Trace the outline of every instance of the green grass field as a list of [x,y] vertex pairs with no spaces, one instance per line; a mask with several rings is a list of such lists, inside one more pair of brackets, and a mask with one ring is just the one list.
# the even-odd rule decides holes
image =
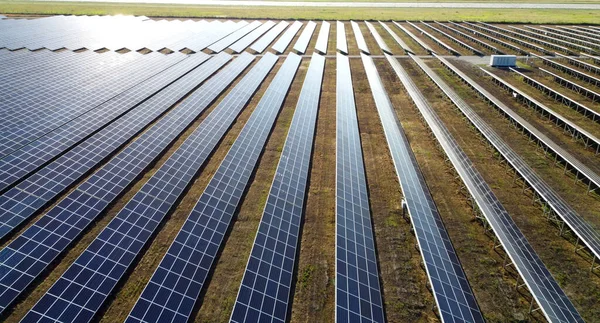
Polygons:
[[[278,7],[235,7],[165,4],[117,3],[65,2],[9,1],[0,1],[0,13],[7,14],[47,15],[60,14],[91,15],[112,15],[117,14],[142,15],[160,17],[207,17],[230,18],[308,19],[339,20],[355,19],[360,20],[459,20],[497,22],[548,23],[565,24],[597,24],[600,20],[600,10],[569,10],[547,9],[534,10],[512,9],[448,9],[426,8],[329,8],[299,7],[294,9]],[[599,2],[597,1],[582,1],[586,2]],[[550,2],[547,0],[538,2]]]

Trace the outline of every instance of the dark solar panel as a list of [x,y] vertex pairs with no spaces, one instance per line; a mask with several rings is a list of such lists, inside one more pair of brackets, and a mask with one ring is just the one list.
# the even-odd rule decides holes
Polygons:
[[326,21],[322,21],[315,47],[316,50],[323,54],[327,54],[327,50],[328,46],[330,29],[330,23]]
[[[398,119],[374,64],[371,58],[363,54],[361,56],[387,141],[404,197],[424,263],[440,316],[443,322],[484,322],[483,316],[478,306],[460,262],[453,247],[433,199],[418,165],[406,136]],[[386,54],[386,57],[409,92],[413,95],[417,94],[418,89],[396,59]]]
[[300,54],[304,54],[308,46],[313,34],[316,27],[316,23],[312,21],[309,21],[301,34],[293,48]]
[[[242,323],[252,321],[255,317],[264,322],[286,322],[295,260],[299,238],[311,158],[313,141],[325,62],[325,57],[313,54],[294,115],[267,200],[237,297],[230,321]],[[278,289],[272,286],[281,286],[282,295],[278,294]]]
[[300,30],[303,24],[299,21],[295,21],[284,33],[272,47],[277,53],[281,53],[285,52],[286,49],[299,30]]
[[336,105],[336,256],[336,275],[335,279],[336,295],[335,317],[337,322],[384,322],[384,314],[380,288],[376,253],[370,214],[370,210],[356,110],[354,99],[350,66],[348,57],[338,53],[337,58]]
[[164,71],[141,83],[104,104],[99,108],[93,110],[40,138],[10,155],[0,160],[0,191],[8,188],[33,171],[66,151],[79,141],[92,134],[135,106],[162,89],[206,60],[210,56],[195,54]]
[[[192,309],[221,246],[225,235],[251,176],[273,125],[294,78],[297,69],[301,61],[301,57],[292,53],[288,56],[212,178],[161,262],[128,317],[127,322],[154,322],[185,321],[189,319]],[[286,287],[279,286],[277,296],[283,297]]]
[[274,27],[256,42],[249,48],[261,54],[279,35],[289,24],[289,23],[285,21],[281,21]]
[[[25,321],[37,321],[44,317],[48,317],[58,321],[70,321],[74,319],[84,321],[90,320],[123,275],[126,269],[131,265],[135,258],[200,169],[236,117],[251,97],[277,59],[273,54],[264,57],[258,65],[236,87],[181,145],[118,213],[74,263],[59,279],[25,317]],[[77,296],[81,293],[88,293],[92,296],[78,302]],[[69,304],[70,310],[63,311],[62,304]]]
[[[254,59],[253,55],[243,54],[208,81],[122,151],[114,157],[104,166],[91,176],[10,244],[0,252],[1,268],[0,285],[6,288],[0,296],[0,307],[3,311],[21,291],[56,257],[65,250],[71,240],[75,238],[92,222],[141,174],[144,169],[159,157],[161,153],[165,150]],[[132,227],[134,231],[140,227]]]
[[221,53],[175,82],[128,113],[76,146],[60,157],[0,196],[0,239],[39,210],[47,203],[56,197],[90,170],[98,163],[118,149],[146,126],[170,107],[177,102],[230,60],[231,56],[225,53]]

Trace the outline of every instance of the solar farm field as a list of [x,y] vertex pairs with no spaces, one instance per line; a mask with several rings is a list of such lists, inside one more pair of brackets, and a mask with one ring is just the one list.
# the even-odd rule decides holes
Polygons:
[[[381,322],[598,322],[600,318],[600,117],[600,27],[587,25],[519,24],[441,21],[408,21],[164,19],[141,16],[84,16],[0,17],[0,271],[0,320],[7,322]],[[518,64],[510,68],[489,67],[490,55],[516,55]]]

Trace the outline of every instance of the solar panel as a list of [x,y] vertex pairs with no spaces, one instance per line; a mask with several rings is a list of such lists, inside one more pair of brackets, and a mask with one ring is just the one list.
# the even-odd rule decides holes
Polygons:
[[128,111],[144,100],[162,89],[206,60],[209,56],[196,54],[184,60],[161,73],[151,78],[103,105],[102,108],[95,109],[59,128],[8,156],[0,160],[0,191],[5,190],[36,169],[63,153],[75,144],[111,122],[122,114]]
[[435,53],[435,51],[428,45],[422,40],[411,32],[406,28],[397,22],[393,21],[393,22],[397,27],[403,31],[416,42],[428,52],[431,53]]
[[336,36],[337,34],[336,42],[337,50],[344,54],[348,54],[346,35],[344,23],[337,21],[336,24]]
[[232,58],[229,54],[221,53],[172,84],[134,109],[89,138],[0,196],[0,239],[33,215],[94,167],[98,163],[118,149],[151,122],[224,65]]
[[439,45],[447,50],[451,53],[455,55],[460,55],[460,52],[459,52],[441,40],[430,33],[426,31],[417,25],[409,21],[405,21],[407,23],[420,32],[425,35]]
[[393,54],[392,52],[378,32],[375,28],[370,22],[366,21],[364,21],[364,22],[375,40],[382,51],[386,53]]
[[[242,108],[252,96],[256,88],[273,65],[277,58],[266,56],[264,64],[259,64],[262,75],[251,73],[255,78],[250,81],[254,88],[245,82],[240,83],[219,105],[183,143],[120,211],[83,253],[75,261],[26,316],[25,320],[37,320],[42,317],[60,321],[89,321],[99,308],[156,229],[190,182]],[[78,302],[77,295],[86,292],[92,296]],[[229,112],[237,112],[227,118],[222,107]],[[70,304],[66,311],[62,305],[66,302]],[[64,293],[66,285],[70,293]],[[219,123],[215,125],[215,119],[219,119]]]
[[516,224],[480,174],[427,101],[412,96],[413,100],[421,102],[416,106],[461,179],[479,211],[484,218],[495,235],[512,263],[527,287],[545,317],[551,322],[584,322],[572,303],[545,266]]
[[581,68],[594,74],[600,74],[600,67],[596,66],[596,65],[573,58],[559,53],[555,53],[557,57],[562,58],[568,61],[568,63],[574,66]]
[[527,84],[539,90],[545,94],[571,108],[594,121],[600,122],[600,113],[597,112],[582,104],[567,96],[536,80],[529,76],[524,74],[513,68],[508,68],[513,72],[519,75],[523,80]]
[[595,102],[600,102],[600,94],[587,88],[580,85],[569,80],[565,78],[540,67],[539,70],[551,76],[555,82],[566,88],[571,90],[577,93],[587,97]]
[[[212,178],[150,280],[127,319],[128,322],[145,322],[184,321],[188,320],[195,302],[198,297],[219,250],[222,246],[223,239],[239,204],[276,118],[290,87],[301,60],[300,56],[290,53]],[[283,295],[285,287],[279,287],[278,291]],[[170,284],[177,281],[177,285]]]
[[531,53],[531,56],[541,59],[543,63],[575,77],[582,80],[595,86],[600,87],[600,78],[587,74],[565,65],[542,56]]
[[550,35],[554,38],[557,38],[561,40],[566,44],[568,43],[580,45],[581,46],[572,46],[575,48],[579,48],[586,52],[594,54],[597,51],[594,49],[600,49],[600,44],[596,44],[596,40],[592,40],[591,42],[587,40],[581,39],[582,37],[578,35],[574,38],[572,33],[567,32],[563,30],[545,27],[543,29],[537,28],[530,26],[524,26],[525,28],[536,31],[545,35]]
[[359,25],[355,21],[351,21],[350,23],[354,34],[359,50],[367,54],[370,54],[369,50],[361,31]]
[[501,54],[499,55],[503,55],[505,54],[494,46],[484,41],[483,41],[476,37],[474,37],[464,32],[449,26],[436,21],[435,24],[447,30],[463,37],[471,41],[480,45],[481,46],[490,50],[494,53]]
[[565,171],[569,170],[579,178],[588,182],[588,190],[597,190],[600,186],[600,177],[593,171],[560,146],[534,127],[528,122],[474,81],[450,63],[445,59],[436,55],[436,58],[477,92],[487,101],[495,107],[506,117],[511,121],[531,139],[544,147],[545,152],[554,154],[555,162],[563,162],[565,165]]
[[336,222],[336,268],[335,284],[336,288],[335,307],[336,322],[384,322],[384,314],[380,288],[376,253],[370,214],[369,202],[355,105],[350,66],[348,57],[338,53],[336,57],[337,64],[336,71]]
[[428,22],[421,21],[422,24],[439,33],[456,43],[477,55],[482,56],[486,55],[485,54],[477,49],[473,47],[459,39],[456,38],[442,30],[433,26],[433,25],[426,23]]
[[265,33],[275,25],[274,21],[267,21],[257,28],[229,47],[235,52],[239,53],[245,50],[248,46]]
[[284,33],[279,39],[272,47],[277,53],[281,53],[285,52],[286,49],[298,31],[299,31],[303,24],[299,21],[295,21]]
[[396,34],[388,25],[383,22],[379,21],[379,24],[389,33],[399,46],[407,52],[413,52],[413,50]]
[[599,139],[573,122],[567,119],[558,113],[512,85],[490,72],[481,68],[482,71],[491,77],[494,82],[510,92],[516,99],[526,103],[528,107],[536,109],[543,117],[547,117],[575,139],[582,141],[586,148],[590,147],[595,150],[596,154],[600,153],[600,139]]
[[577,44],[571,40],[565,40],[555,37],[554,33],[544,30],[535,28],[528,26],[523,26],[527,29],[510,26],[509,27],[518,31],[523,34],[531,36],[537,38],[546,40],[554,44],[561,44],[557,46],[559,46],[568,54],[575,54],[568,47],[572,48],[589,53],[597,53],[594,49],[587,46]]
[[[313,54],[280,158],[246,268],[231,316],[230,321],[239,323],[251,321],[256,317],[261,321],[278,322],[286,322],[293,275],[303,213],[303,208],[306,194],[315,128],[325,62],[325,57]],[[273,286],[281,286],[287,290],[287,294],[279,295]]]
[[301,54],[304,54],[309,44],[311,38],[313,34],[316,27],[316,23],[312,21],[309,21],[294,46],[294,50]]
[[326,21],[322,21],[321,28],[320,28],[315,47],[315,50],[319,51],[322,54],[327,54],[328,43],[329,41],[330,23]]
[[258,21],[253,21],[253,22],[239,29],[227,36],[215,43],[207,47],[213,52],[217,53],[225,49],[238,40],[247,34],[259,27],[262,24]]
[[529,53],[521,48],[513,44],[477,30],[458,24],[454,22],[448,22],[451,24],[456,27],[460,28],[468,32],[483,38],[490,40],[495,43],[500,44],[500,45],[515,51],[518,53],[525,55],[528,55]]
[[[161,154],[198,116],[254,59],[253,55],[243,54],[181,103],[90,177],[5,248],[0,251],[0,266],[2,274],[0,278],[0,286],[5,287],[0,297],[0,310],[5,310],[10,304],[44,269],[56,257],[66,249],[72,239],[76,239],[86,227],[96,219],[142,172],[145,168],[158,158]],[[133,231],[145,232],[132,224]],[[250,74],[255,77],[261,77],[251,71]]]
[[262,37],[249,48],[261,54],[273,41],[289,24],[289,23],[285,21],[281,21],[273,28]]
[[[552,44],[533,37],[528,36],[523,34],[502,28],[492,25],[480,22],[480,24],[485,26],[492,31],[508,33],[508,35],[502,33],[497,33],[497,35],[510,40],[518,43],[525,46],[539,51],[543,53],[552,55],[552,52],[548,51],[545,47],[561,50],[569,50],[564,47]],[[509,35],[517,36],[518,38],[513,37]],[[520,39],[526,39],[526,42]],[[472,26],[474,24],[467,23]],[[535,45],[539,44],[543,46]]]
[[[431,288],[433,292],[439,314],[443,322],[485,322],[483,317],[449,237],[408,141],[388,96],[372,59],[361,53],[363,63],[384,131],[388,145],[403,194]],[[413,95],[419,93],[418,88],[399,64],[397,60],[386,54],[387,59],[409,93]]]
[[[133,93],[140,95],[146,90],[142,84],[151,83],[155,80],[170,75],[167,71],[176,70],[198,58],[192,59],[181,65],[176,64],[186,59],[185,55],[179,54],[173,57],[162,58],[163,54],[156,54],[146,60],[136,60],[122,67],[111,77],[98,77],[101,81],[91,78],[70,87],[68,83],[54,82],[38,87],[32,92],[27,90],[10,92],[11,97],[4,100],[13,112],[4,114],[0,119],[4,129],[10,130],[0,135],[0,156],[5,156],[14,152],[18,149],[29,149],[24,147],[35,140],[39,140],[69,123],[78,122],[82,120],[90,120],[89,116],[103,111],[106,106],[116,104],[127,96]],[[100,74],[105,76],[113,70],[110,68]],[[62,86],[66,87],[62,91],[58,91]]]
[[557,216],[561,218],[564,222],[592,253],[596,258],[600,257],[600,234],[592,227],[542,179],[536,173],[485,121],[477,115],[469,105],[421,60],[414,60],[424,71],[443,91],[478,130],[495,148],[506,160],[513,168],[530,186],[546,204],[544,208],[549,209]]

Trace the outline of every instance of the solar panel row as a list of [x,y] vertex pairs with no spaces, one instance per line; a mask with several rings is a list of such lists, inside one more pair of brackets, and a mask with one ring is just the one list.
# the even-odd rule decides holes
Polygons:
[[571,108],[594,121],[600,122],[600,113],[595,111],[571,98],[559,92],[527,75],[524,74],[513,68],[510,68],[511,71],[517,74],[522,78],[524,82],[531,86],[536,88],[545,94]]
[[368,21],[364,21],[371,34],[382,51],[385,53],[393,54],[391,50],[387,45],[384,40],[373,25],[369,22]]
[[[160,53],[144,62],[135,61],[120,70],[117,74],[118,78],[111,77],[103,79],[99,82],[93,79],[70,86],[62,91],[57,91],[52,85],[41,87],[31,97],[26,90],[11,99],[14,113],[7,113],[2,121],[10,130],[3,133],[0,142],[0,155],[6,156],[44,136],[63,127],[70,122],[87,118],[91,115],[103,111],[109,105],[114,105],[135,93],[144,94],[143,84],[150,83],[167,75],[162,71],[178,69],[200,57],[189,60],[181,65],[176,64],[187,59],[182,53],[177,57],[160,59]],[[145,64],[151,65],[144,69]],[[57,85],[61,82],[52,82]],[[130,77],[125,77],[128,73]]]
[[315,50],[319,51],[322,54],[327,54],[327,50],[328,46],[330,29],[330,23],[326,21],[322,21],[315,47]]
[[409,30],[397,22],[393,21],[394,24],[405,33],[413,40],[426,50],[426,51],[430,53],[435,53],[435,51],[428,45],[425,42],[415,35]]
[[543,117],[547,117],[575,139],[579,140],[584,144],[586,148],[590,147],[594,150],[596,154],[600,153],[600,140],[592,134],[573,122],[567,119],[560,114],[550,108],[496,75],[482,68],[481,69],[484,73],[492,77],[492,80],[501,87],[509,91],[518,100],[525,102],[528,107],[532,107],[540,112]]
[[389,26],[385,23],[381,21],[379,21],[379,23],[392,37],[396,42],[404,51],[409,52],[414,52]]
[[242,38],[232,45],[230,47],[234,52],[239,53],[245,50],[248,46],[273,27],[276,24],[272,21],[267,21],[257,28]]
[[[279,161],[246,268],[231,316],[230,322],[251,322],[256,319],[261,322],[285,322],[289,307],[293,275],[303,213],[303,209],[307,188],[313,140],[325,63],[325,57],[313,54]],[[285,288],[289,293],[279,295],[278,286]]]
[[[544,27],[544,29],[537,28],[529,26],[524,26],[525,28],[536,31],[545,35],[550,35],[554,38],[561,40],[567,44],[575,44],[583,46],[585,48],[584,52],[586,52],[594,54],[596,51],[591,48],[600,49],[600,45],[594,41],[590,42],[591,41],[584,40],[579,37],[574,37],[569,35],[570,33],[552,28]],[[579,48],[578,46],[574,48]]]
[[170,107],[176,103],[230,60],[231,56],[225,52],[214,57],[141,104],[70,150],[40,170],[0,196],[0,238],[5,236],[16,227],[24,222],[92,169],[100,162],[109,156]]
[[216,53],[220,52],[228,47],[243,37],[257,28],[263,24],[258,21],[253,21],[253,22],[239,29],[234,32],[223,38],[217,42],[209,46],[208,45],[208,49]]
[[299,53],[304,54],[309,44],[310,40],[311,39],[317,24],[313,21],[309,21],[301,34],[298,39],[293,49]]
[[454,37],[446,32],[428,23],[423,21],[421,21],[422,24],[426,26],[444,36],[463,47],[477,55],[484,56],[485,54],[480,51],[472,46],[455,37]]
[[279,35],[289,24],[289,23],[285,21],[281,21],[274,27],[256,42],[249,48],[261,54]]
[[568,63],[572,65],[583,69],[597,75],[600,74],[600,67],[596,66],[596,65],[567,56],[562,54],[556,53],[557,58],[561,58],[566,59]]
[[277,53],[281,53],[285,52],[285,50],[291,42],[297,33],[302,27],[303,24],[299,21],[295,21],[284,33],[272,47]]
[[548,59],[548,58],[531,53],[532,56],[541,59],[543,63],[554,68],[573,76],[577,77],[577,78],[593,85],[600,88],[600,78],[587,74],[563,64],[553,60]]
[[[283,64],[235,141],[186,220],[130,314],[127,322],[161,322],[180,321],[189,319],[193,305],[198,297],[215,260],[233,216],[241,201],[246,187],[256,166],[264,146],[301,61],[301,57],[291,53]],[[262,321],[274,314],[266,312],[261,314],[257,312],[255,317],[249,316],[247,322],[257,322],[260,315]],[[275,285],[278,292],[272,300],[281,300],[285,292],[285,287]],[[283,273],[272,271],[273,278]]]
[[407,23],[420,32],[420,33],[425,35],[439,45],[444,48],[452,54],[455,55],[460,55],[460,52],[459,52],[441,40],[430,33],[426,31],[417,25],[409,21],[405,21]]
[[585,87],[571,81],[559,75],[540,67],[539,70],[552,77],[555,82],[566,88],[571,90],[576,93],[583,95],[595,102],[600,102],[600,94]]
[[435,55],[441,63],[482,96],[485,100],[489,102],[531,139],[544,147],[546,152],[554,154],[555,162],[561,162],[565,164],[565,172],[568,170],[575,174],[577,178],[587,181],[589,190],[597,190],[600,186],[600,178],[597,174],[584,164],[533,126],[494,96],[442,57]]
[[[503,39],[506,39],[512,42],[537,51],[545,54],[552,55],[552,52],[548,50],[543,47],[503,33],[472,23],[464,22],[469,26],[480,31],[490,34]],[[520,50],[520,53],[527,55],[529,53]]]
[[471,28],[465,26],[454,22],[448,22],[452,25],[459,28],[467,32],[489,40],[502,46],[510,49],[520,54],[527,55],[530,54],[521,48],[509,42],[500,39],[493,36]]
[[272,55],[264,57],[255,67],[181,145],[154,174],[101,232],[24,318],[25,322],[52,320],[57,321],[89,321],[105,300],[160,224],[199,170],[240,111],[245,105],[278,58]]
[[473,42],[497,54],[503,55],[505,54],[494,46],[476,37],[474,37],[464,32],[439,22],[435,22],[436,24],[437,25],[447,30],[463,37],[467,39],[472,42]]
[[592,227],[541,178],[536,173],[482,118],[478,116],[472,108],[447,84],[425,64],[419,59],[414,60],[421,68],[451,100],[475,127],[506,160],[531,188],[539,195],[546,205],[546,208],[552,210],[547,212],[552,212],[557,216],[561,218],[568,227],[589,249],[598,259],[600,256],[600,234]]
[[479,211],[491,228],[512,263],[532,295],[544,316],[551,322],[584,322],[572,303],[543,263],[525,237],[484,179],[450,133],[428,102],[422,101],[417,107],[467,189]]
[[209,55],[193,55],[159,74],[141,83],[104,104],[101,108],[95,109],[58,128],[8,156],[0,160],[0,191],[7,189],[32,172],[65,152],[81,140],[99,130],[149,97],[156,93],[206,60]]
[[385,322],[380,288],[376,253],[370,214],[370,210],[356,110],[349,58],[339,53],[336,56],[336,219],[336,241],[335,312],[336,322]]
[[[0,283],[5,289],[0,296],[0,309],[4,310],[43,270],[56,257],[91,223],[140,175],[145,168],[158,158],[161,154],[197,117],[253,60],[253,55],[242,55],[210,80],[154,125],[79,186],[4,249],[0,251],[1,267]],[[131,225],[133,231],[142,232],[139,226],[135,226],[136,220]]]
[[551,43],[555,44],[559,44],[567,54],[577,54],[567,48],[571,48],[593,54],[597,52],[588,46],[580,45],[572,41],[568,41],[561,39],[557,38],[553,35],[551,36],[550,32],[543,30],[527,26],[523,26],[526,28],[520,28],[513,26],[508,26],[511,28],[518,31],[523,34],[531,36],[536,38],[543,39]]
[[358,24],[354,21],[351,21],[350,23],[358,46],[359,50],[367,54],[370,54],[370,52],[363,35]]
[[481,22],[479,23],[491,29],[509,34],[510,35],[541,45],[547,48],[551,48],[555,50],[563,51],[567,54],[574,54],[571,50],[563,46],[552,43],[533,36],[538,36],[537,34],[529,32],[520,28],[512,27],[515,30],[511,30],[504,28]]
[[[385,135],[411,220],[428,277],[434,296],[440,316],[443,322],[484,322],[483,316],[478,306],[465,274],[447,233],[432,197],[422,175],[407,138],[397,117],[374,63],[373,59],[363,54],[361,56]],[[386,54],[386,58],[411,96],[419,93],[417,87],[400,65],[397,60]]]

